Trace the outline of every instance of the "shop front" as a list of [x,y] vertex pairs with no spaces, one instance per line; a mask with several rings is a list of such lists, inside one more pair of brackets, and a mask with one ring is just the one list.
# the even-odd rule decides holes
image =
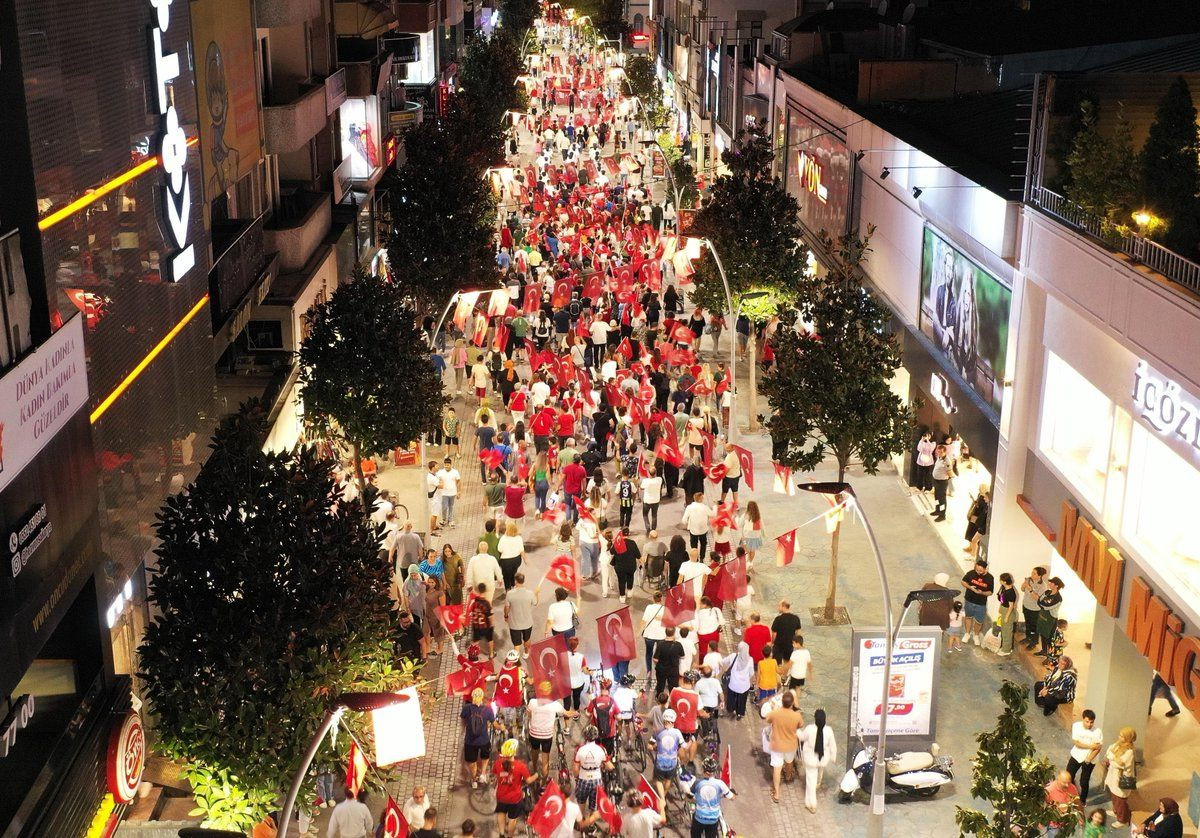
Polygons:
[[785,187],[798,203],[800,221],[805,232],[806,244],[819,246],[818,240],[822,232],[834,237],[846,232],[849,219],[853,167],[843,131],[821,119],[816,114],[788,99],[785,118],[777,128]]

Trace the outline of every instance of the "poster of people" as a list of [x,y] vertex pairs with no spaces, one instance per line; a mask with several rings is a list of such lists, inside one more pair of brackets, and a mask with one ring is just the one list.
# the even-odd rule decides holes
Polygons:
[[998,414],[1001,408],[1012,291],[993,275],[980,267],[930,227],[925,227],[922,259],[920,328],[941,350],[967,382]]
[[[902,632],[893,649],[888,691],[888,736],[935,736],[934,694],[939,656],[937,630],[907,628]],[[851,733],[865,737],[877,735],[879,731],[885,650],[884,631],[865,629],[853,634]]]

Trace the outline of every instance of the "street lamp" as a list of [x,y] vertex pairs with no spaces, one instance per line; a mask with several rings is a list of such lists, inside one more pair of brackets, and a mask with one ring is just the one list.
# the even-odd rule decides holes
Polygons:
[[410,695],[398,693],[380,693],[354,692],[341,694],[333,699],[317,732],[312,739],[305,753],[298,771],[294,776],[277,826],[282,834],[286,835],[292,812],[303,781],[315,757],[321,742],[330,729],[339,721],[345,710],[349,709],[358,712],[366,712],[383,709],[410,700]]

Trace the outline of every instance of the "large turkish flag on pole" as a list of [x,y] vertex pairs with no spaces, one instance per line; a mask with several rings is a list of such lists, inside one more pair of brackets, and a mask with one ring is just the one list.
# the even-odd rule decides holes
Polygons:
[[694,619],[696,603],[693,582],[687,581],[680,583],[666,591],[663,602],[664,610],[662,621],[664,627],[677,626]]
[[753,458],[751,452],[747,449],[737,445],[732,445],[728,447],[735,452],[740,464],[744,478],[749,489],[754,491]]
[[389,794],[387,804],[383,813],[381,825],[383,838],[409,838],[409,825],[404,817],[400,808]]
[[551,685],[551,697],[561,700],[571,693],[568,653],[565,636],[553,635],[530,645],[530,666],[532,679],[536,688],[544,681]]
[[612,668],[615,663],[632,660],[637,656],[633,625],[629,607],[626,606],[597,619],[597,632],[603,668]]

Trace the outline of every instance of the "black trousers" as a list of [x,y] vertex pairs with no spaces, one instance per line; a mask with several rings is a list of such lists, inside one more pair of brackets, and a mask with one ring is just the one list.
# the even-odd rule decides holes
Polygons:
[[946,515],[949,480],[942,480],[934,479],[933,484],[935,499],[935,504],[934,515],[937,520],[944,520]]
[[512,588],[515,583],[515,576],[519,569],[521,564],[521,556],[511,558],[502,558],[498,560],[502,573],[503,583],[506,591]]
[[674,666],[669,669],[664,669],[660,667],[656,667],[655,672],[655,695],[664,692],[668,692],[672,689],[678,686],[679,676],[678,667]]
[[707,548],[708,534],[706,533],[699,535],[689,533],[690,541],[690,546],[693,548],[699,547],[699,559],[702,560],[706,557]]
[[1090,762],[1079,762],[1074,757],[1069,758],[1065,769],[1070,772],[1073,784],[1075,783],[1077,773],[1079,778],[1076,784],[1079,789],[1080,799],[1081,803],[1086,804],[1088,797],[1091,776],[1096,764]]
[[1024,626],[1024,636],[1026,647],[1032,649],[1038,645],[1038,626],[1040,610],[1031,610],[1023,608]]
[[623,504],[619,506],[619,527],[628,528],[631,526],[633,511],[632,505],[627,506]]
[[617,569],[616,571],[619,595],[623,597],[633,589],[636,567],[627,570]]
[[658,528],[658,503],[648,504],[643,502],[642,509],[644,525],[647,533]]

